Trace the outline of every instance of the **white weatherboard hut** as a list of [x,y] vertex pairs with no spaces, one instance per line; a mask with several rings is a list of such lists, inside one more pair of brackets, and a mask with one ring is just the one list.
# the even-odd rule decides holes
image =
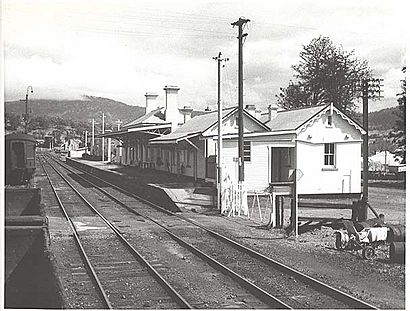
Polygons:
[[[360,125],[332,105],[323,105],[309,108],[273,112],[269,121],[265,123],[271,130],[262,132],[244,133],[245,165],[245,183],[248,190],[259,191],[266,189],[269,185],[292,181],[292,175],[296,168],[297,189],[298,195],[337,195],[344,194],[356,197],[361,195],[361,154],[362,136],[365,132]],[[233,135],[224,135],[222,159],[224,171],[231,179],[237,179],[237,134]],[[214,138],[216,133],[210,133]]]

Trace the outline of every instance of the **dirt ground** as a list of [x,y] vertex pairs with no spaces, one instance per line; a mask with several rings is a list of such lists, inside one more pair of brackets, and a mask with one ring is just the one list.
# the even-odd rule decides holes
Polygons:
[[[221,217],[226,221],[222,224],[215,218],[208,224],[216,230],[269,256],[293,267],[305,273],[366,301],[382,309],[405,309],[405,264],[390,263],[388,245],[383,245],[376,249],[376,257],[372,260],[364,260],[359,251],[336,250],[334,229],[325,225],[309,226],[297,237],[287,237],[282,231],[274,230],[268,230],[263,226],[267,221],[267,212],[265,218],[265,205],[262,201],[261,220],[258,209],[253,209],[251,218],[241,217]],[[387,223],[405,225],[405,190],[399,189],[369,187],[369,204],[379,213],[384,214]],[[350,218],[352,212],[348,210],[316,209],[303,208],[299,212],[303,216],[338,217]],[[290,205],[285,202],[285,224],[290,215]],[[373,213],[369,210],[368,218],[374,218]]]

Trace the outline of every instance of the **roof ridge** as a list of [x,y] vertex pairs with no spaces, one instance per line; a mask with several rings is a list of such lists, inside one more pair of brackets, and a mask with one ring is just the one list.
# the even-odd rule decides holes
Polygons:
[[308,106],[298,107],[293,109],[285,110],[287,109],[278,111],[278,113],[288,112],[292,111],[296,111],[306,109],[310,109],[319,107],[323,107],[328,105],[330,104],[322,104],[320,105]]

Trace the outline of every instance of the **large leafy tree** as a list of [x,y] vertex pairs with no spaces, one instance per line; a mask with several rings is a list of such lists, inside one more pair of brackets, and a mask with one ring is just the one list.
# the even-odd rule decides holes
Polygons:
[[[395,126],[393,134],[394,140],[398,147],[395,152],[395,154],[403,159],[402,163],[406,163],[406,105],[406,75],[402,81],[401,92],[397,94],[397,99],[399,106],[399,110],[398,119]],[[406,73],[406,67],[403,67],[402,72],[403,70],[404,76]]]
[[297,82],[290,82],[289,86],[283,88],[277,98],[279,104],[287,108],[290,107],[313,106],[324,103],[332,103],[348,111],[354,111],[356,107],[354,100],[358,96],[357,87],[358,83],[362,80],[371,77],[371,71],[368,65],[367,61],[358,59],[355,55],[353,51],[348,52],[343,50],[342,46],[337,46],[327,37],[320,36],[313,39],[308,45],[304,46],[300,54],[300,62],[292,67]]

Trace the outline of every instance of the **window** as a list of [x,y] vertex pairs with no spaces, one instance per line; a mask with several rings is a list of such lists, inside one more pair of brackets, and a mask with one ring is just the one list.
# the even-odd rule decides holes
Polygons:
[[13,156],[16,161],[15,166],[18,168],[24,168],[25,166],[25,158],[24,151],[25,147],[23,142],[14,142],[12,145],[12,149],[14,153],[14,156]]
[[335,144],[333,143],[325,143],[324,148],[324,165],[327,166],[335,166]]
[[246,162],[250,162],[251,160],[251,142],[249,141],[244,141],[244,161]]

